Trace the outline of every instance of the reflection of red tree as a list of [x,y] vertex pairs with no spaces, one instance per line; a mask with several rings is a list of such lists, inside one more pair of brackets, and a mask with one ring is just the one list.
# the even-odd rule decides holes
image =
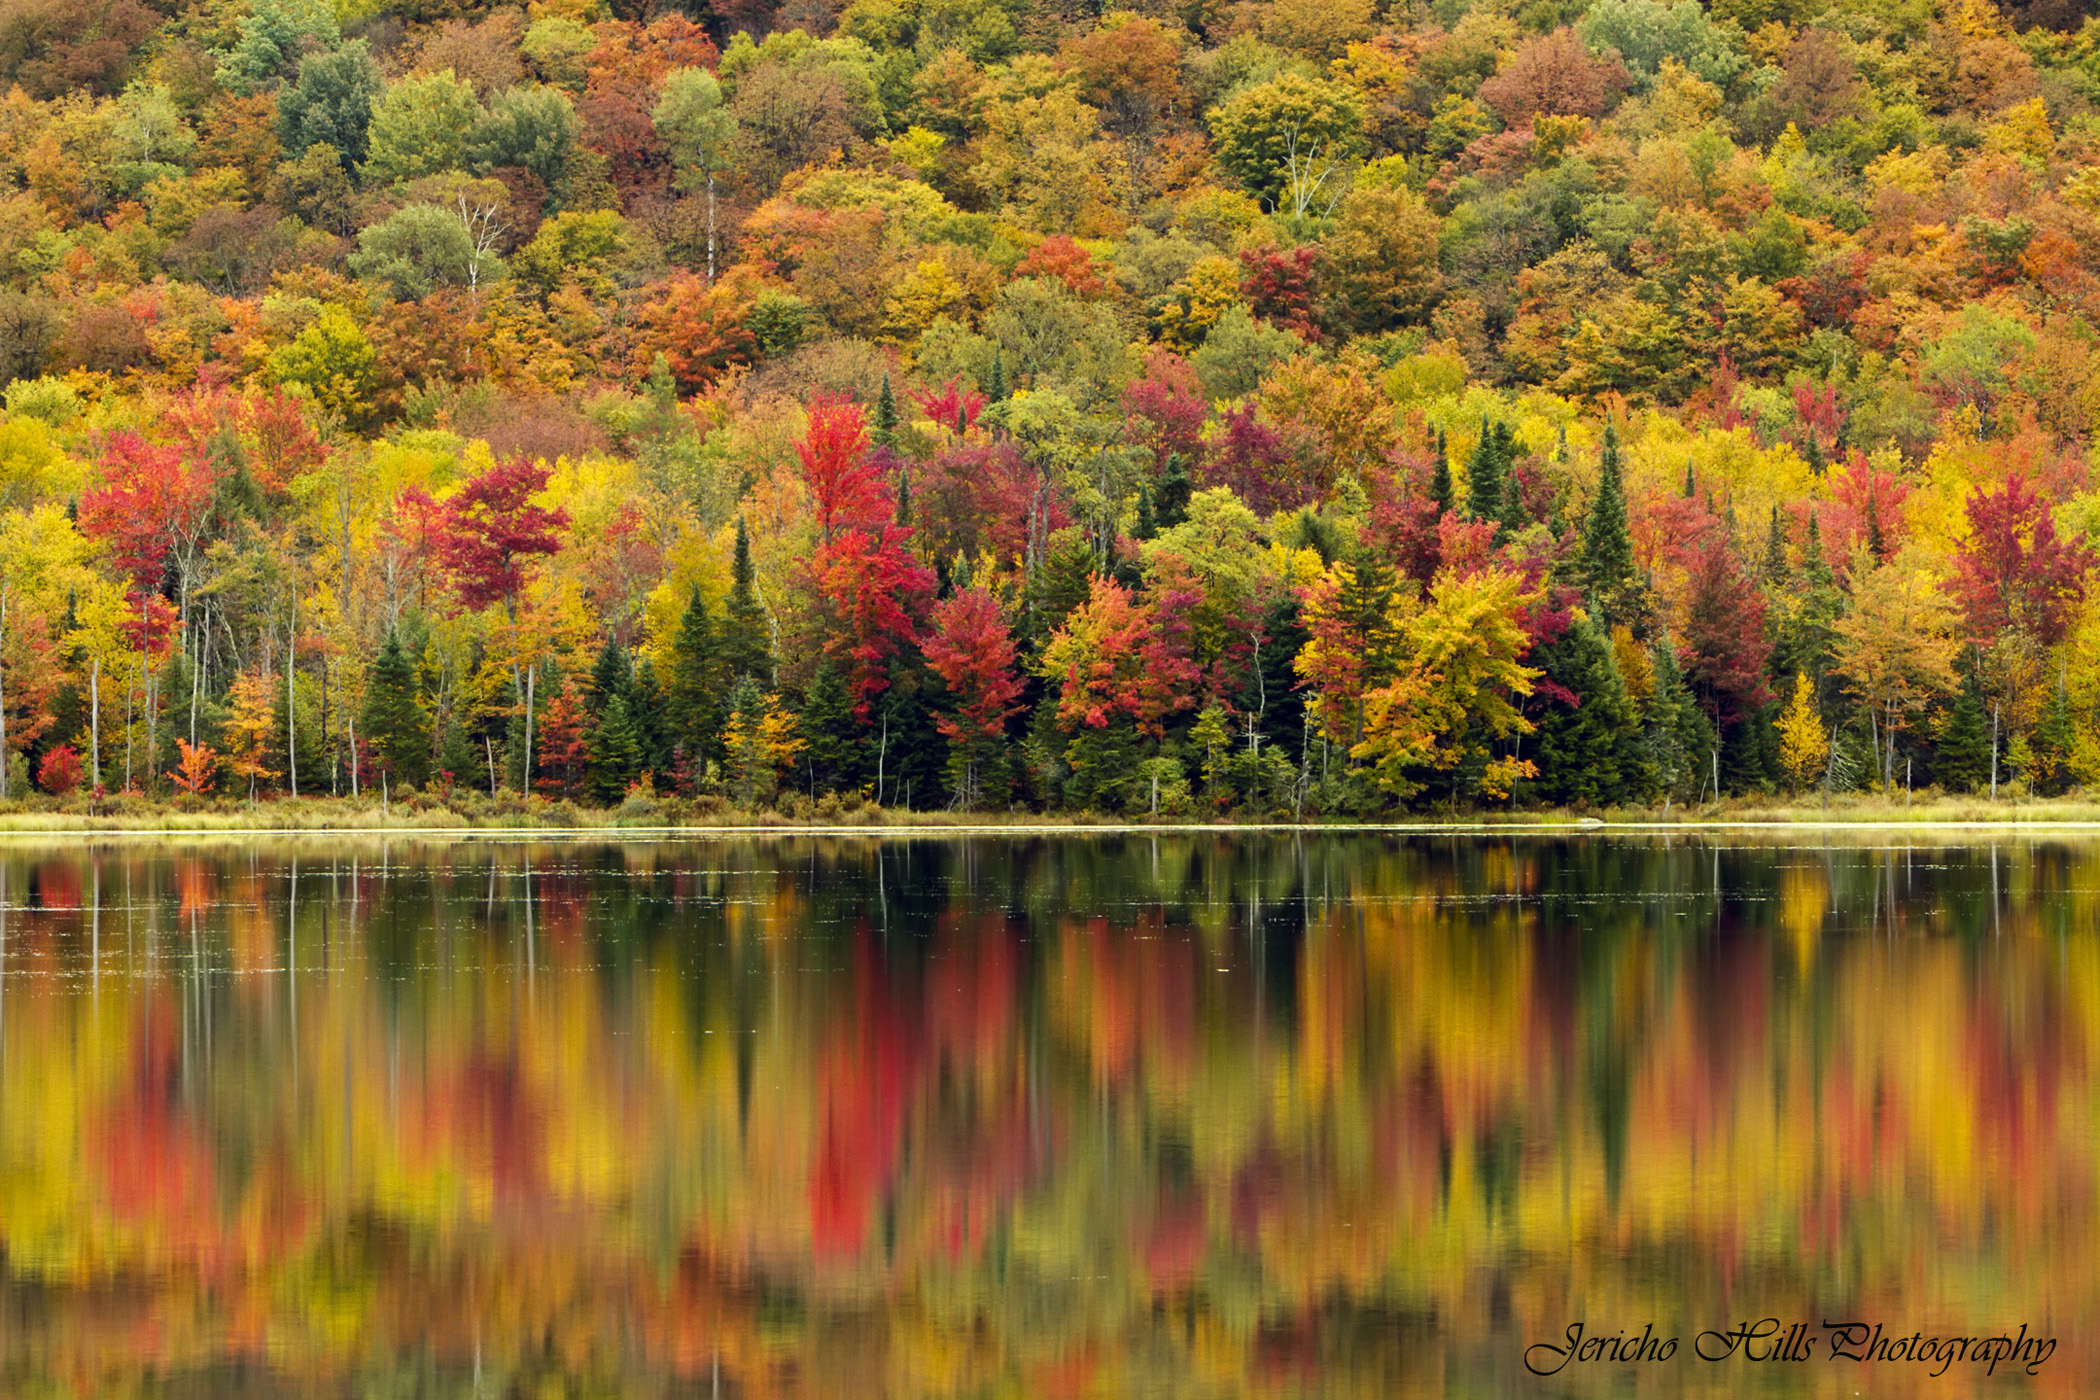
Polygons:
[[864,927],[857,934],[854,955],[854,1009],[821,1057],[818,1072],[818,1148],[809,1188],[813,1245],[819,1256],[857,1254],[863,1246],[878,1201],[894,1175],[912,1089],[920,1071],[923,1052],[918,1028],[897,1012],[878,950]]
[[179,1103],[178,1012],[165,992],[146,1001],[137,1026],[129,1084],[91,1134],[91,1154],[100,1159],[104,1187],[115,1215],[131,1223],[158,1227],[167,1246],[177,1254],[207,1262],[216,1255],[219,1233],[214,1205],[216,1186],[213,1155],[209,1144]]
[[433,1084],[425,1108],[425,1129],[434,1141],[452,1141],[463,1154],[486,1165],[498,1201],[519,1205],[545,1199],[546,1115],[524,1082],[514,1054],[499,1057],[478,1049],[451,1079]]

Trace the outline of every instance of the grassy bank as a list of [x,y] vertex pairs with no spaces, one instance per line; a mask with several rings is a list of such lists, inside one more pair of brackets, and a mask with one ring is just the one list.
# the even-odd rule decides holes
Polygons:
[[322,797],[254,802],[185,798],[170,800],[128,796],[58,800],[41,796],[0,802],[0,834],[91,832],[191,832],[198,833],[366,831],[439,832],[803,829],[1081,829],[1302,826],[1307,829],[1358,827],[1549,829],[1569,830],[1784,826],[2100,826],[2100,800],[2081,797],[1991,801],[1984,797],[1922,794],[1910,800],[1852,793],[1830,800],[1734,799],[1717,804],[1589,811],[1487,810],[1402,814],[1376,822],[1326,818],[1297,822],[1254,818],[1212,821],[1190,816],[1130,817],[1089,813],[906,811],[849,799],[791,800],[778,809],[739,811],[716,799],[638,797],[608,809],[540,798],[456,792],[448,797],[427,793],[402,801]]

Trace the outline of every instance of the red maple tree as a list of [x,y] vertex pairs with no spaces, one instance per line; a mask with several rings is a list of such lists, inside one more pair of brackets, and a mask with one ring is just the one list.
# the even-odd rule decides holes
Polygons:
[[565,510],[536,506],[530,498],[545,487],[550,473],[545,466],[520,458],[500,463],[469,482],[446,504],[433,538],[437,556],[451,576],[456,592],[467,607],[478,610],[500,600],[512,611],[524,580],[524,563],[532,557],[553,555],[562,548],[558,533],[571,523]]
[[833,395],[821,395],[811,406],[806,434],[795,446],[814,505],[816,522],[827,542],[845,528],[868,530],[892,520],[895,503],[872,457],[865,415],[858,404]]
[[2064,638],[2073,609],[2085,596],[2085,577],[2096,561],[2092,551],[2082,543],[2058,537],[2048,501],[2017,470],[1996,490],[1976,488],[1966,501],[1971,533],[1956,555],[1954,591],[1966,614],[1972,638],[1986,646],[2008,631],[2023,631],[2048,646]]
[[1014,671],[1016,649],[998,601],[981,588],[959,591],[933,607],[933,631],[922,646],[928,661],[956,698],[954,714],[936,717],[937,728],[953,744],[1003,737],[1006,720],[1020,708],[1015,703],[1023,688]]

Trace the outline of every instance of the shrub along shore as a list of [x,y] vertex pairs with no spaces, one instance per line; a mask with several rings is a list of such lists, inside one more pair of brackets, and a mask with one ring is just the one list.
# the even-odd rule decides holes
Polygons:
[[2100,827],[2100,802],[2080,796],[2000,801],[1930,792],[1892,798],[1849,793],[1829,800],[1769,798],[1684,806],[1426,813],[1393,822],[1255,815],[1213,816],[1185,813],[1127,816],[1089,812],[912,810],[826,795],[813,802],[797,794],[760,810],[741,810],[719,800],[637,796],[605,809],[505,792],[494,797],[458,790],[451,794],[413,793],[399,799],[324,797],[246,801],[179,798],[172,801],[134,796],[0,801],[0,836],[87,832],[106,833],[459,832],[872,830],[971,831],[1266,830],[1343,831],[1428,829],[1574,832],[1718,826],[1827,827]]

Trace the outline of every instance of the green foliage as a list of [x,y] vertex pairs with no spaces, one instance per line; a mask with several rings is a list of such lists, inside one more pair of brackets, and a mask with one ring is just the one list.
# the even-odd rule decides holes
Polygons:
[[[487,111],[474,122],[465,147],[465,161],[480,172],[509,167],[524,168],[551,191],[561,188],[567,178],[582,131],[581,122],[568,96],[556,87],[526,84],[497,91],[489,100]],[[428,160],[439,159],[433,151]]]
[[273,381],[281,385],[299,387],[322,410],[351,425],[360,422],[369,410],[378,358],[362,328],[339,306],[329,305],[289,344],[271,354],[267,365]]
[[383,89],[379,71],[364,41],[358,39],[331,52],[310,57],[300,65],[296,82],[279,89],[276,130],[286,159],[295,161],[318,143],[332,148],[346,173],[361,165],[368,156],[368,135],[375,100]]
[[421,786],[429,778],[431,755],[431,720],[419,696],[416,667],[395,631],[386,635],[367,682],[365,703],[358,720],[359,739],[370,748],[374,763],[395,783]]
[[388,87],[374,108],[369,128],[369,154],[363,169],[367,179],[378,184],[390,184],[466,168],[473,152],[473,141],[483,114],[472,87],[448,70],[399,80]]
[[447,286],[473,287],[500,279],[509,272],[502,259],[478,247],[466,221],[457,210],[429,204],[413,204],[396,212],[386,221],[360,232],[357,251],[348,258],[351,270],[360,277],[384,285],[396,298],[421,298],[437,288]]
[[218,81],[234,92],[247,93],[268,85],[290,73],[307,54],[334,46],[340,38],[335,8],[330,0],[255,0],[239,26],[238,38],[220,58],[217,71]]
[[1242,90],[1215,110],[1211,123],[1220,166],[1269,209],[1304,213],[1317,205],[1322,211],[1341,194],[1345,179],[1341,168],[1360,156],[1365,148],[1362,107],[1353,92],[1344,87],[1288,73]]

